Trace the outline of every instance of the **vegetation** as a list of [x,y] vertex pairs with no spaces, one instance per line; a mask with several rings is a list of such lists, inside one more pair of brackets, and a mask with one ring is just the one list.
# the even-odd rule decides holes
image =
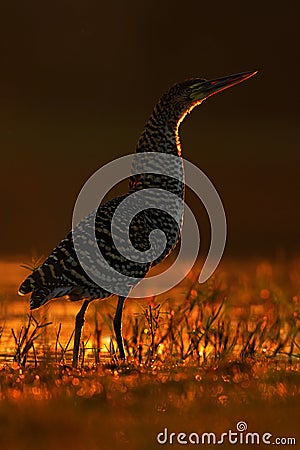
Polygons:
[[[217,433],[235,427],[238,420],[245,420],[253,431],[269,431],[275,435],[297,437],[300,389],[300,273],[297,259],[292,263],[271,264],[266,262],[247,266],[228,264],[203,286],[197,285],[197,273],[192,273],[188,279],[171,294],[138,302],[129,301],[125,311],[123,328],[128,359],[126,363],[118,361],[112,328],[113,302],[94,302],[90,308],[81,346],[80,367],[74,370],[71,366],[73,333],[64,333],[65,324],[48,321],[49,310],[39,311],[23,320],[24,326],[17,328],[15,322],[10,334],[7,328],[8,317],[2,317],[3,325],[0,331],[1,358],[0,367],[0,423],[1,449],[61,449],[68,445],[75,449],[104,449],[109,448],[152,449],[162,447],[156,441],[156,435],[166,427],[174,432],[211,431]],[[13,345],[7,344],[9,334]],[[171,447],[182,448],[178,443]],[[4,350],[13,347],[14,352]]]

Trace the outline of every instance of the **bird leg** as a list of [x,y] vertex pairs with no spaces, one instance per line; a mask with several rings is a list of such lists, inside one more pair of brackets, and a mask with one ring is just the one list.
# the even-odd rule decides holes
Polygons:
[[116,312],[115,314],[113,324],[114,322],[114,328],[116,339],[118,345],[120,356],[120,358],[124,360],[126,359],[122,334],[122,313],[126,297],[119,296],[118,298],[118,302]]
[[89,300],[85,300],[82,305],[80,310],[76,316],[75,323],[75,334],[74,339],[73,358],[72,365],[73,367],[77,367],[79,354],[80,342],[81,335],[83,324],[84,326],[84,319],[85,313],[89,304]]

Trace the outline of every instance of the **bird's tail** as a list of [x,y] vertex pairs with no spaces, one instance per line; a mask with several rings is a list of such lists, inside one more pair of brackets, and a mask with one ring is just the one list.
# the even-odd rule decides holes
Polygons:
[[24,295],[28,294],[33,291],[40,288],[44,288],[48,284],[46,280],[48,274],[45,273],[44,265],[43,265],[33,271],[23,282],[20,287],[18,293],[20,295]]
[[52,280],[47,282],[46,277],[45,270],[40,267],[27,277],[21,285],[19,289],[18,294],[22,296],[28,294],[32,292],[30,303],[30,309],[35,309],[43,305],[47,302],[53,298],[60,297],[68,294],[70,290],[70,286],[60,286],[58,280]]
[[18,291],[18,294],[22,296],[27,294],[33,291],[35,287],[34,272],[33,273],[33,274],[26,278],[22,284],[21,285]]

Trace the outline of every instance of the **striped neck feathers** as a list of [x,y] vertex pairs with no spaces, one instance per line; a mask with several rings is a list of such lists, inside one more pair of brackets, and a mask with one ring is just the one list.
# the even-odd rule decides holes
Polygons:
[[144,129],[138,142],[136,149],[136,153],[145,152],[161,152],[181,156],[181,146],[179,132],[179,126],[186,116],[193,108],[201,103],[201,101],[197,101],[187,105],[185,103],[171,102],[165,94],[157,104]]
[[[176,159],[169,169],[169,173],[177,174],[180,180],[176,181],[168,182],[167,177],[163,176],[139,175],[131,176],[129,186],[130,192],[152,187],[161,187],[183,197],[184,193],[184,181],[183,164],[181,156],[181,147],[179,133],[179,126],[187,114],[202,101],[196,101],[192,103],[176,101],[170,95],[170,90],[158,102],[153,111],[137,144],[136,153],[147,152],[154,152],[171,154],[179,157],[177,162]],[[134,169],[138,168],[138,163],[133,164]]]

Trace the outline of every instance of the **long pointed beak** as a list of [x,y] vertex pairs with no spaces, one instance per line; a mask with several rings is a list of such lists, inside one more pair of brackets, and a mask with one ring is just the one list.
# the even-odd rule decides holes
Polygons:
[[244,81],[255,75],[258,71],[252,71],[250,72],[245,72],[224,77],[218,78],[213,80],[209,80],[203,83],[198,89],[196,88],[192,96],[195,100],[199,100],[203,99],[203,100],[215,94],[235,85]]

